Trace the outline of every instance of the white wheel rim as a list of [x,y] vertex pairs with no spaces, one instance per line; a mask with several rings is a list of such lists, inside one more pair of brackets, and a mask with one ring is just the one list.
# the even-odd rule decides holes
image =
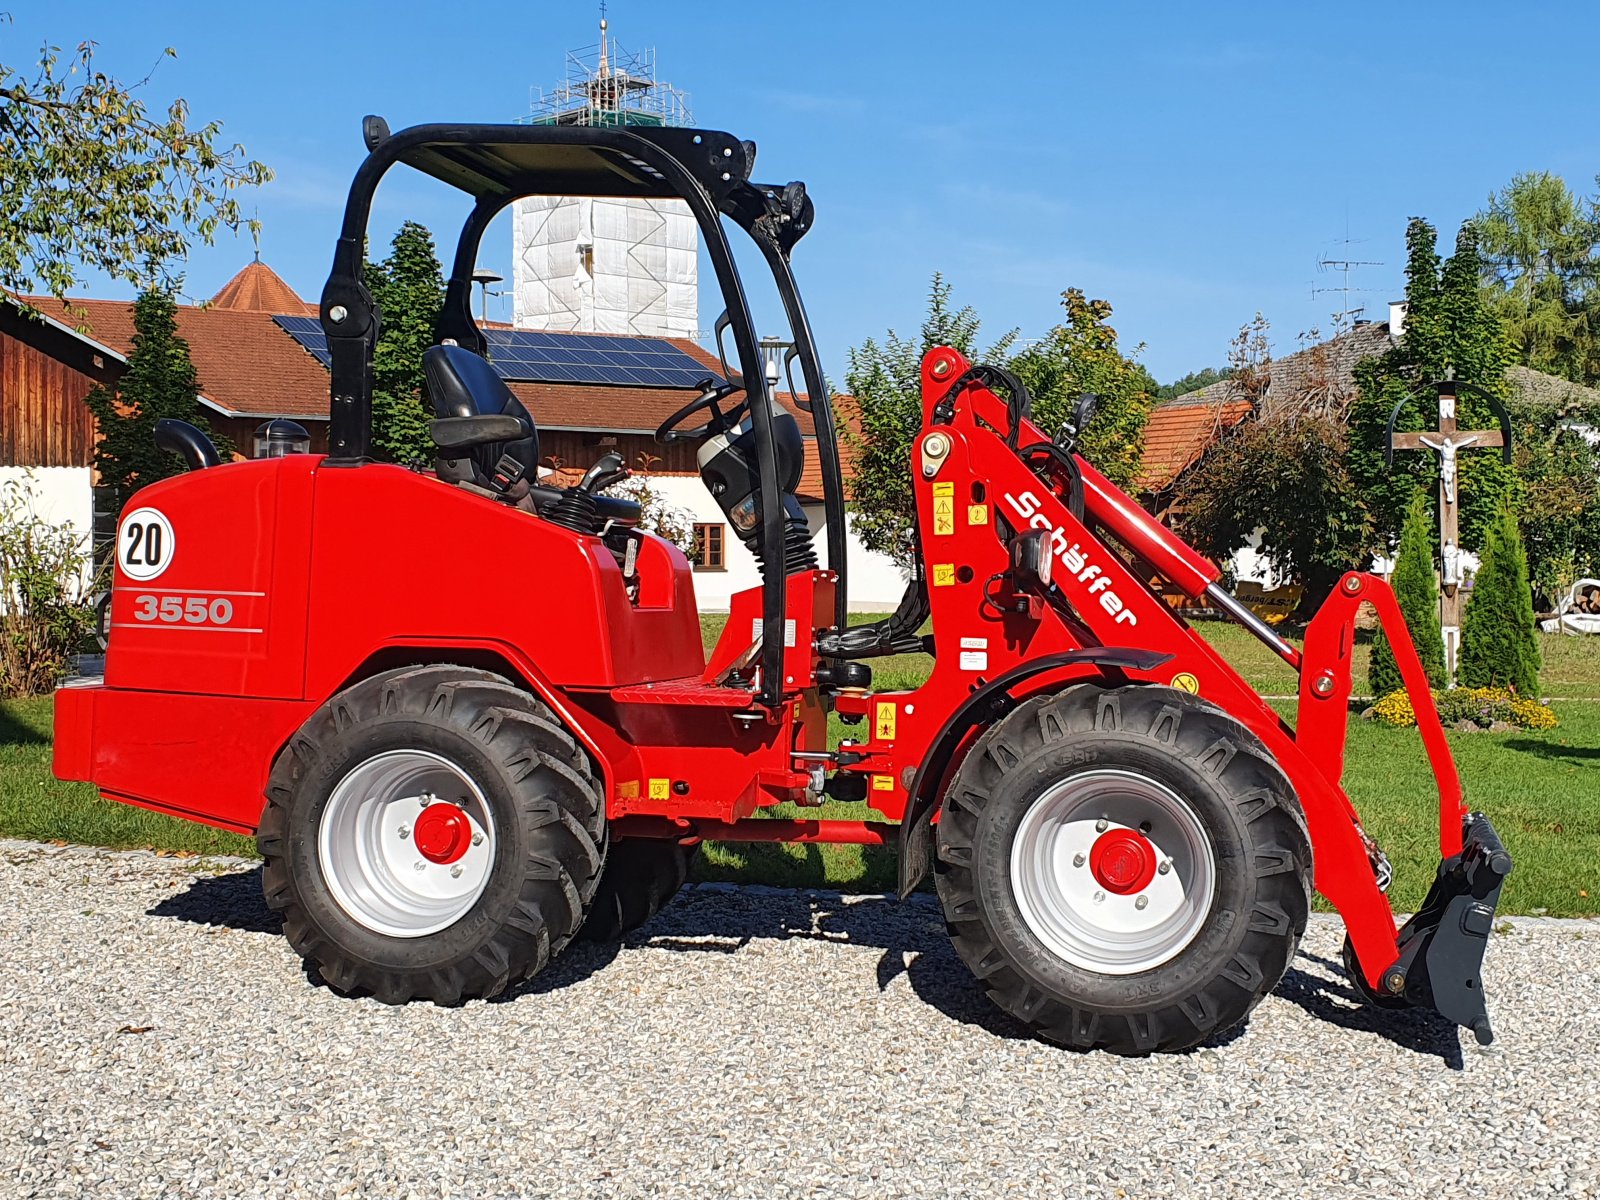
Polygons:
[[[1094,770],[1073,775],[1045,791],[1024,814],[1013,841],[1010,866],[1015,901],[1027,926],[1051,952],[1077,968],[1107,975],[1130,975],[1156,968],[1182,952],[1204,925],[1214,898],[1216,868],[1210,841],[1192,807],[1172,789],[1148,776],[1120,770]],[[1120,892],[1130,881],[1118,878],[1116,888],[1094,873],[1095,845],[1110,833],[1112,845],[1124,846],[1142,837],[1143,845],[1133,855],[1153,854],[1154,871],[1146,884]]]
[[[488,883],[494,856],[495,826],[482,791],[466,772],[447,758],[422,750],[398,750],[378,754],[357,765],[336,785],[324,810],[318,833],[318,862],[333,898],[351,918],[376,933],[399,938],[420,938],[449,927],[474,907]],[[447,857],[440,859],[437,832],[442,826],[454,835]],[[418,818],[434,839],[423,839],[430,853],[418,847]],[[435,804],[452,806],[433,819],[423,815]]]

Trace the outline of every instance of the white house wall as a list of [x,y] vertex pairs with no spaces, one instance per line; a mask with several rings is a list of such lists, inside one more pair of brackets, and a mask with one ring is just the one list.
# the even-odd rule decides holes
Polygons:
[[9,492],[14,482],[21,484],[34,515],[49,524],[70,528],[80,539],[80,544],[86,556],[92,546],[93,528],[93,499],[91,469],[87,467],[28,467],[0,466],[0,487]]
[[[724,570],[696,569],[694,576],[697,605],[704,612],[727,612],[732,594],[760,585],[761,578],[754,556],[736,537],[724,514],[697,475],[649,475],[648,482],[666,503],[687,512],[693,522],[724,525]],[[906,578],[889,557],[866,549],[853,532],[853,517],[847,514],[847,552],[849,563],[849,604],[851,611],[868,612],[891,611],[901,598]],[[824,511],[821,505],[808,505],[805,509],[820,562],[826,565]]]

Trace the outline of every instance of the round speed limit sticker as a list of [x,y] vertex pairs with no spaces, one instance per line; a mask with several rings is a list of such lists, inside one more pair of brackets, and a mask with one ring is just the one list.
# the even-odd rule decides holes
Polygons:
[[129,513],[123,520],[119,528],[117,542],[117,562],[124,574],[136,581],[149,581],[160,575],[171,563],[175,550],[175,536],[171,521],[156,508],[144,507]]

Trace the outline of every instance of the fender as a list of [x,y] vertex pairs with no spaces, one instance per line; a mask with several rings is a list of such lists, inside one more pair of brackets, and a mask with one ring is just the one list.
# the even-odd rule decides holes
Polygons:
[[907,808],[900,824],[898,851],[899,871],[898,894],[904,900],[926,877],[932,825],[931,816],[940,796],[938,790],[959,747],[972,728],[991,724],[1011,711],[1024,698],[1015,694],[1016,687],[1046,673],[1077,666],[1098,667],[1104,675],[1130,670],[1145,674],[1173,659],[1173,654],[1127,647],[1097,646],[1044,656],[1018,665],[979,687],[952,712],[918,768],[911,785]]

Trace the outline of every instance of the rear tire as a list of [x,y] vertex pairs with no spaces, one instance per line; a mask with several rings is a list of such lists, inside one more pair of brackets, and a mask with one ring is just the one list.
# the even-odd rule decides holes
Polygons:
[[587,919],[579,935],[582,940],[598,942],[612,941],[647,923],[676,895],[685,882],[698,845],[686,847],[671,841],[630,838],[611,843],[606,864]]
[[546,705],[500,676],[458,666],[427,666],[387,672],[342,691],[311,716],[273,766],[258,838],[267,903],[283,914],[285,934],[296,950],[340,993],[372,995],[387,1004],[425,998],[444,1005],[495,995],[541,970],[580,928],[598,883],[605,845],[604,793],[588,756]]
[[1223,711],[1187,693],[1144,685],[1107,690],[1086,684],[1024,703],[981,736],[966,757],[944,796],[937,832],[936,884],[956,950],[1000,1007],[1046,1039],[1071,1047],[1134,1054],[1187,1049],[1240,1022],[1285,974],[1306,924],[1311,892],[1311,852],[1304,819],[1289,783],[1257,738]]

